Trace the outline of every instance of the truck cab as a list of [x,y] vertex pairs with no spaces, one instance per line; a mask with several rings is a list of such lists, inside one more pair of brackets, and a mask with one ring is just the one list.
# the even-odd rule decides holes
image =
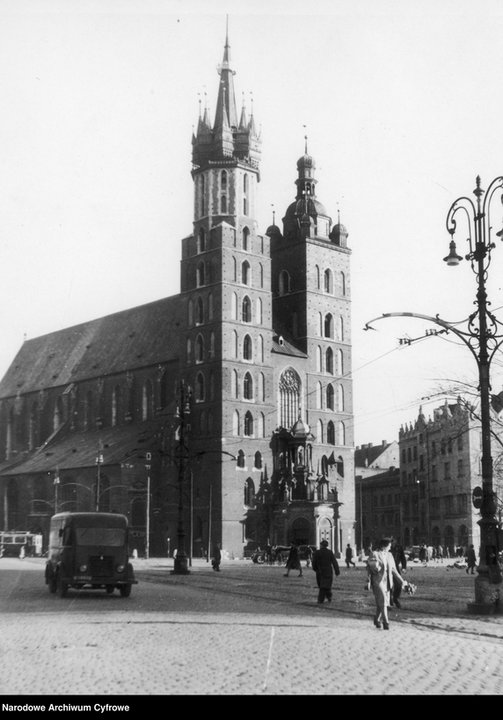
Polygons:
[[51,517],[49,540],[48,558],[45,569],[45,581],[51,593],[58,593],[60,597],[66,597],[69,588],[80,589],[104,589],[111,595],[117,587],[122,597],[129,597],[132,585],[137,583],[134,577],[133,566],[129,561],[128,540],[128,522],[126,516],[120,514],[95,512],[79,513],[62,512]]

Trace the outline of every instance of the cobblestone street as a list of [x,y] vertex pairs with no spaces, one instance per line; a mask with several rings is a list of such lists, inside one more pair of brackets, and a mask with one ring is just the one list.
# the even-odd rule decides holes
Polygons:
[[402,609],[390,611],[390,631],[377,630],[372,624],[373,598],[364,588],[365,568],[343,569],[334,584],[334,601],[318,607],[314,574],[308,567],[301,576],[283,577],[282,566],[258,566],[246,561],[223,562],[221,573],[216,573],[203,561],[194,561],[190,576],[171,575],[172,561],[155,559],[134,561],[139,583],[128,600],[101,591],[71,591],[65,599],[50,595],[43,581],[43,560],[4,560],[0,567],[0,679],[0,693],[7,695],[45,695],[66,693],[78,695],[374,695],[498,695],[502,694],[503,616],[477,617],[467,615],[466,602],[472,599],[473,577],[447,567],[411,568],[407,577],[419,587],[415,596],[403,598]]

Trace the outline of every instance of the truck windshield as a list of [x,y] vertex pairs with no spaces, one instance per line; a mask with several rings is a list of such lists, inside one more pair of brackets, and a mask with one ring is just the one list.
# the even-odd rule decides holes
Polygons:
[[121,528],[86,527],[76,527],[75,532],[76,544],[80,546],[98,546],[100,545],[112,547],[120,547],[124,545],[125,541],[125,529]]

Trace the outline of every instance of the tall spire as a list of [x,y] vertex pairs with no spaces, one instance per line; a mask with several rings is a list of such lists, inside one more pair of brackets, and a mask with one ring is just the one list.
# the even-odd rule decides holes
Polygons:
[[217,103],[214,127],[215,130],[228,126],[235,129],[238,125],[236,104],[233,79],[234,73],[230,65],[230,47],[228,39],[228,17],[227,15],[226,26],[226,36],[222,63],[218,66],[217,70],[220,77],[220,82]]

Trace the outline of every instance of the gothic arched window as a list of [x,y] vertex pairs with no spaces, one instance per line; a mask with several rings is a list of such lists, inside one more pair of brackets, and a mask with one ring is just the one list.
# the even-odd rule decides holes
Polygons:
[[250,265],[248,261],[244,261],[242,264],[242,284],[247,285],[251,285],[250,280],[251,276]]
[[205,399],[205,382],[203,373],[199,372],[196,378],[196,402],[203,402]]
[[242,322],[250,323],[252,320],[251,301],[249,297],[245,295],[242,302],[242,312],[241,314],[242,318]]
[[327,443],[331,445],[335,445],[335,430],[333,421],[329,421],[327,425]]
[[244,399],[251,400],[253,399],[253,380],[251,375],[248,371],[244,376],[243,389],[243,395]]
[[326,390],[326,405],[327,409],[334,410],[334,389],[332,385],[328,383]]
[[199,334],[196,339],[195,347],[196,353],[196,358],[195,356],[196,363],[200,363],[204,361],[204,341],[202,335]]
[[298,418],[301,404],[301,383],[300,378],[296,371],[292,368],[288,368],[282,373],[279,384],[279,424],[281,427],[288,428],[292,427]]
[[253,436],[254,425],[253,416],[251,412],[247,411],[244,418],[244,435],[249,437]]
[[203,301],[201,297],[198,297],[196,303],[196,324],[203,324],[204,320],[204,310]]
[[249,250],[249,238],[250,232],[248,227],[244,227],[242,233],[242,248],[245,252]]
[[330,347],[326,349],[325,358],[325,369],[327,373],[332,374],[334,370],[333,365],[333,351],[331,347]]
[[331,338],[333,338],[333,333],[334,329],[333,324],[333,317],[331,313],[327,313],[324,320],[324,337]]
[[244,339],[243,344],[243,359],[248,360],[252,360],[252,342],[251,337],[247,334]]

